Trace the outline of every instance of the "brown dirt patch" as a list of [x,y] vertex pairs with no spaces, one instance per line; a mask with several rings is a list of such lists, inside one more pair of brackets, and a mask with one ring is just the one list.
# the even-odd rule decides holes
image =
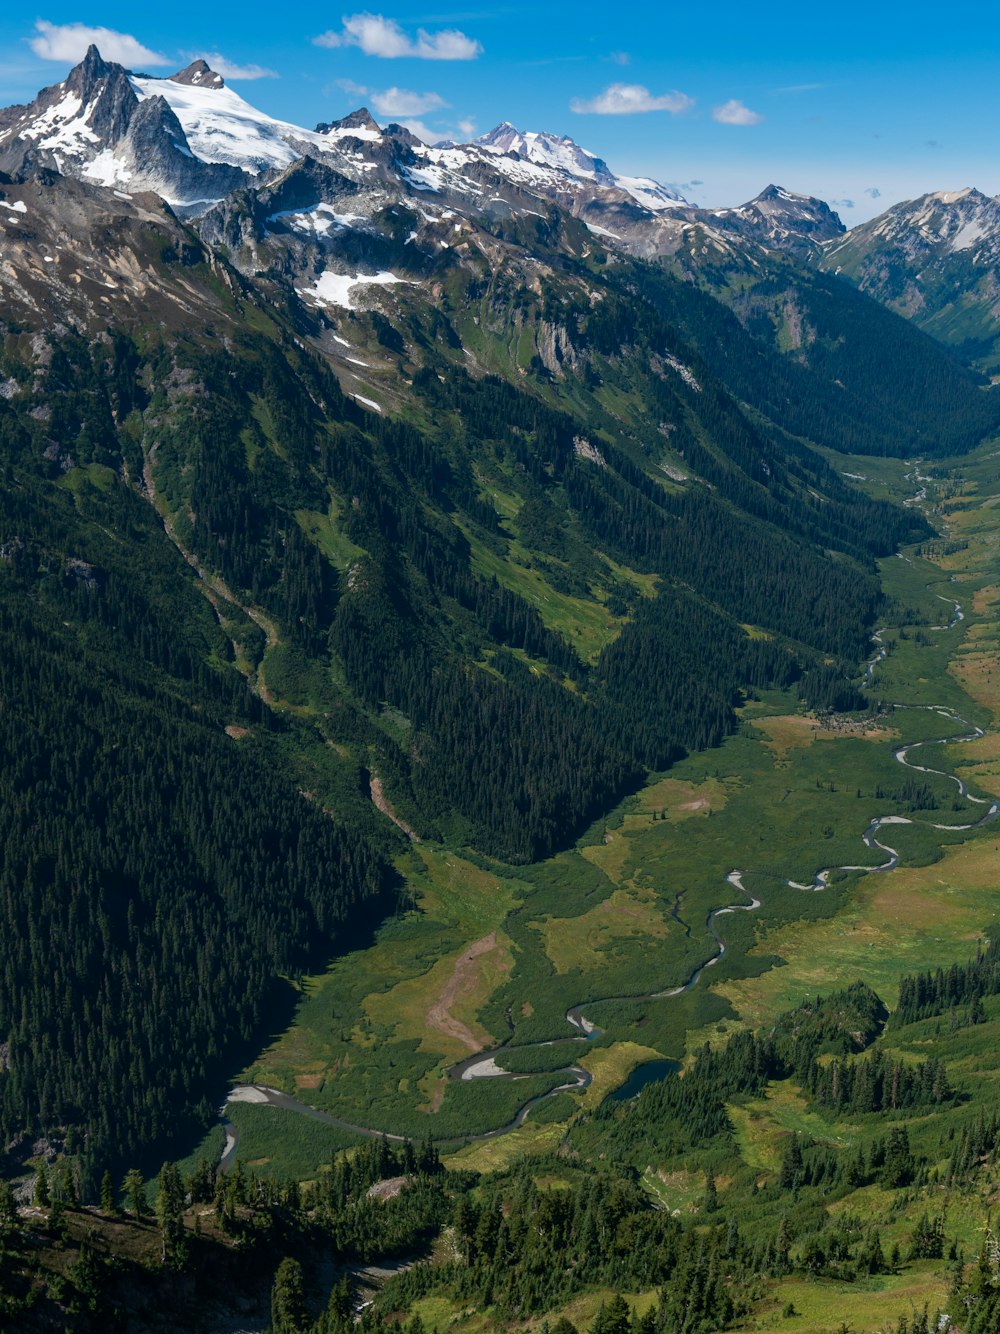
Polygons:
[[367,1191],[368,1198],[379,1201],[384,1201],[394,1198],[400,1194],[408,1179],[405,1175],[376,1182]]
[[370,777],[370,792],[372,803],[386,816],[413,842],[419,841],[418,835],[397,815],[384,793],[381,781],[377,774],[372,773]]
[[237,740],[249,735],[249,728],[235,724],[229,724],[224,729],[227,736]]
[[460,1041],[472,1052],[478,1052],[482,1044],[467,1025],[450,1013],[451,1008],[458,1000],[473,993],[476,987],[479,959],[497,949],[497,935],[495,930],[468,947],[459,958],[437,1001],[427,1010],[426,1019],[428,1027]]

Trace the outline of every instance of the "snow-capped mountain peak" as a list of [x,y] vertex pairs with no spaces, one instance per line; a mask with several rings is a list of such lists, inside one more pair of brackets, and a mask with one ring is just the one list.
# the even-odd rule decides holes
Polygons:
[[877,246],[883,253],[888,246],[901,260],[926,262],[969,250],[975,263],[994,264],[1000,256],[1000,198],[991,198],[972,186],[959,190],[947,190],[929,193],[915,200],[896,205],[877,218],[852,231],[843,244],[827,251],[829,258],[842,252],[853,255],[861,244],[869,250]]
[[579,145],[569,137],[534,131],[523,132],[507,120],[474,141],[474,145],[494,155],[513,155],[523,161],[560,171],[571,177],[605,188],[622,190],[650,212],[686,206],[688,202],[675,188],[646,177],[617,176],[605,161]]
[[738,207],[714,210],[713,214],[726,228],[754,238],[769,248],[787,249],[805,254],[822,244],[841,237],[846,229],[840,218],[823,200],[789,191],[772,183],[753,199]]
[[356,137],[376,139],[381,137],[382,130],[366,106],[361,107],[335,122],[321,123],[316,126],[316,133],[334,137],[342,137],[352,132]]
[[168,78],[132,75],[131,84],[139,99],[160,96],[167,102],[183,128],[190,150],[204,162],[230,165],[255,176],[264,171],[285,168],[304,153],[307,147],[319,145],[320,135],[278,120],[255,108],[222,82],[214,82],[211,69],[200,79],[189,76],[192,66],[179,75]]

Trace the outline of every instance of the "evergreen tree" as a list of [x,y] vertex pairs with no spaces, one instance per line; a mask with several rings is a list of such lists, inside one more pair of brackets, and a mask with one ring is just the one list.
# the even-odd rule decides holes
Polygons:
[[118,1203],[111,1172],[106,1170],[102,1177],[100,1191],[100,1207],[102,1212],[107,1215],[114,1215],[118,1213]]
[[33,1201],[36,1206],[42,1208],[48,1208],[51,1202],[51,1198],[47,1172],[40,1162],[36,1167],[33,1191]]
[[148,1210],[148,1202],[145,1184],[142,1174],[138,1169],[132,1168],[126,1172],[123,1182],[123,1190],[128,1210],[137,1220],[142,1218]]
[[156,1214],[161,1233],[161,1258],[163,1263],[180,1264],[184,1258],[185,1242],[185,1232],[183,1222],[184,1199],[180,1176],[175,1164],[164,1163],[157,1179]]
[[307,1323],[302,1268],[300,1263],[292,1257],[285,1257],[280,1263],[276,1272],[271,1295],[272,1328],[273,1334],[303,1334]]

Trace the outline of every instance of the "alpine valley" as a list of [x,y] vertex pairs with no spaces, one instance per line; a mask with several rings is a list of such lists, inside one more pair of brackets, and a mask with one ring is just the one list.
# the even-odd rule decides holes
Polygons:
[[771,185],[739,208],[696,208],[673,184],[622,174],[569,139],[504,123],[471,143],[430,145],[362,110],[307,130],[258,112],[201,59],[166,79],[127,71],[92,48],[63,81],[0,113],[0,1316],[10,1330],[405,1331],[702,1334],[717,1330],[996,1331],[1000,1317],[1000,1248],[987,1222],[1000,1194],[1000,949],[996,904],[999,777],[1000,202],[969,190],[928,195],[849,231],[826,203]]

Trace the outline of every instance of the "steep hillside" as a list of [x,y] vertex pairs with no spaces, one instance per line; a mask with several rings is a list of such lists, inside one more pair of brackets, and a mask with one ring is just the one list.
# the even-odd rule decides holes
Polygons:
[[932,193],[896,206],[874,220],[852,230],[848,236],[823,248],[821,267],[849,279],[861,289],[953,349],[957,355],[994,375],[1000,368],[1000,288],[996,274],[1000,252],[1000,201],[973,189]]

